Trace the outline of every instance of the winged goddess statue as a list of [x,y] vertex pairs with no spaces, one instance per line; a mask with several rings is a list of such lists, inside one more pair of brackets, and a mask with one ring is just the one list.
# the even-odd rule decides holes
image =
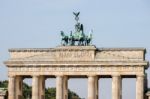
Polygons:
[[75,19],[78,23],[79,18],[78,15],[79,17],[80,12],[75,13],[74,11],[73,14],[75,15]]

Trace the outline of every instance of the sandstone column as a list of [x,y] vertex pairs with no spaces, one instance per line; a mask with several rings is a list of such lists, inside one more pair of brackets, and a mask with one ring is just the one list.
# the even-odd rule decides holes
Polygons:
[[63,76],[59,76],[61,75],[57,76],[56,77],[56,99],[63,99]]
[[35,75],[34,75],[32,79],[32,99],[39,99],[39,76]]
[[15,82],[16,88],[16,99],[22,99],[22,88],[23,80],[21,76],[17,76],[16,79],[16,84]]
[[45,77],[44,76],[40,76],[39,79],[39,99],[45,99]]
[[64,76],[63,82],[63,86],[64,98],[62,99],[68,99],[68,77],[66,76]]
[[16,99],[15,94],[15,76],[9,76],[9,80],[8,89],[8,99]]
[[97,75],[95,78],[95,99],[99,99],[98,96],[99,92],[99,88],[98,81],[99,79]]
[[88,99],[95,99],[95,91],[96,93],[95,88],[95,76],[88,76]]
[[112,99],[121,99],[121,95],[122,94],[121,91],[122,93],[121,88],[122,83],[121,85],[121,79],[120,75],[113,75],[112,78]]
[[144,75],[137,75],[136,80],[136,99],[144,99]]

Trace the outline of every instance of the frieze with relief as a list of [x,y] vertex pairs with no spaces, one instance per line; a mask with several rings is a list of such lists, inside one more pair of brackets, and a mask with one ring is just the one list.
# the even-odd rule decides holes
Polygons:
[[143,71],[143,67],[139,66],[129,66],[131,67],[127,66],[129,67],[123,66],[119,66],[121,67],[116,66],[115,68],[115,66],[111,67],[99,66],[93,66],[95,67],[91,66],[84,67],[80,66],[81,67],[75,66],[70,66],[72,67],[65,66],[61,67],[63,66],[59,67],[58,66],[56,67],[11,67],[7,70],[10,72],[69,72],[67,71],[72,72],[107,72],[105,71],[110,72],[120,72],[124,71],[129,72],[141,72]]

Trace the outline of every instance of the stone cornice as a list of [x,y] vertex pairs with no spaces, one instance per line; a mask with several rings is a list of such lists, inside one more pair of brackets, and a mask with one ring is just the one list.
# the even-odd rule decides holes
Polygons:
[[94,46],[59,46],[55,48],[13,48],[9,49],[9,52],[49,52],[63,50],[90,50],[105,51],[146,51],[146,49],[144,48],[97,48]]
[[54,51],[54,48],[12,48],[8,50],[10,51],[8,52],[47,52]]
[[79,51],[84,50],[96,50],[96,47],[94,46],[59,46],[55,48],[13,48],[9,49],[9,52],[48,52],[57,51],[62,50],[60,51],[65,50],[65,51],[72,50],[81,50]]
[[139,48],[141,47],[137,48],[131,47],[133,48],[97,48],[97,50],[102,51],[146,51],[146,48]]
[[73,62],[69,61],[5,61],[4,64],[5,64],[9,67],[10,66],[51,66],[49,65],[54,66],[66,66],[64,65],[69,66],[69,65],[74,66],[96,66],[100,65],[109,66],[119,66],[117,65],[124,66],[128,65],[133,66],[145,66],[146,69],[148,66],[148,62],[146,61],[108,61],[110,62],[106,61],[71,61]]

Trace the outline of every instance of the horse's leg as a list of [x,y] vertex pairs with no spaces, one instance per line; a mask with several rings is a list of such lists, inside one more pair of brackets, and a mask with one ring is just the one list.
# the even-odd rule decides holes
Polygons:
[[66,42],[65,46],[66,45],[68,45],[68,40],[66,39],[65,43]]
[[83,40],[82,38],[81,44],[83,47]]
[[62,44],[62,39],[61,41],[61,46]]
[[72,45],[72,39],[70,37],[69,41],[69,45]]
[[74,38],[71,38],[71,44],[73,47],[74,43]]
[[91,41],[93,40],[89,39],[89,44],[92,45],[92,42]]
[[84,46],[84,37],[82,40],[82,46]]
[[81,44],[81,40],[79,40],[78,43],[79,47]]
[[83,39],[80,40],[80,44],[82,47],[83,43]]
[[88,47],[90,44],[90,40],[88,38]]
[[65,37],[64,39],[64,45],[68,44],[67,43],[67,41]]
[[85,47],[87,44],[87,39],[85,39],[84,44],[85,42]]
[[71,45],[74,45],[74,39],[72,37],[71,41]]
[[64,46],[64,39],[61,40],[61,45]]

